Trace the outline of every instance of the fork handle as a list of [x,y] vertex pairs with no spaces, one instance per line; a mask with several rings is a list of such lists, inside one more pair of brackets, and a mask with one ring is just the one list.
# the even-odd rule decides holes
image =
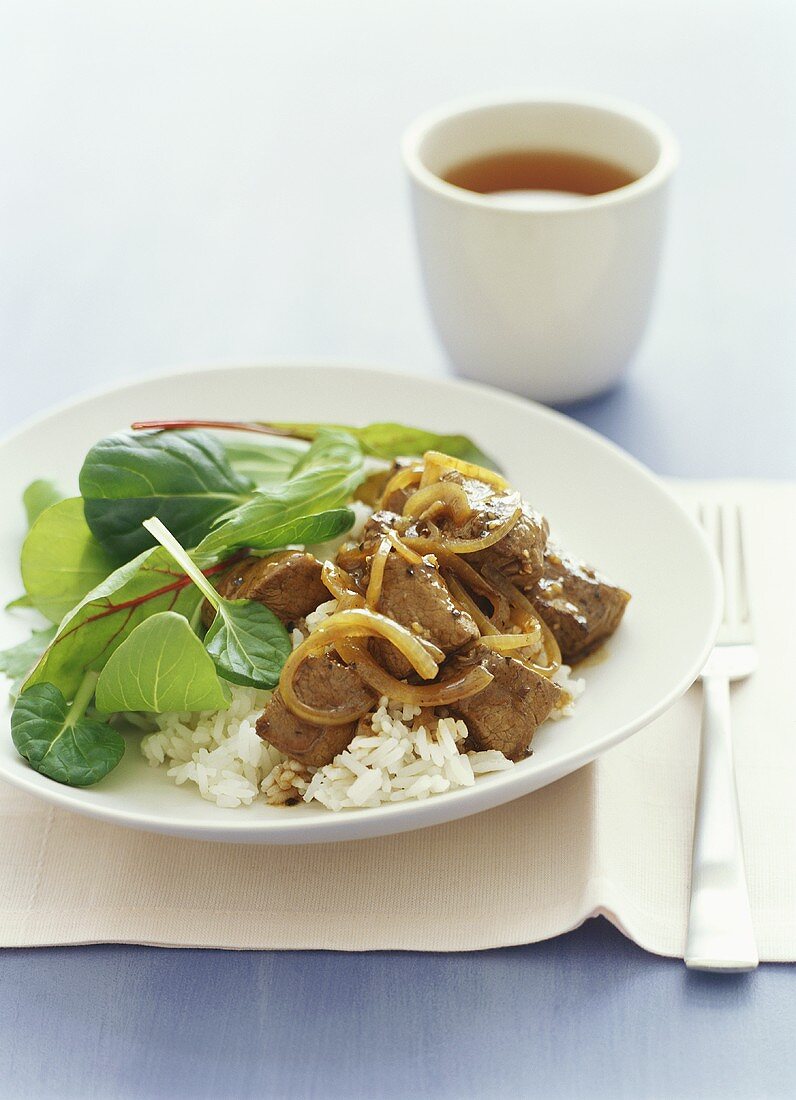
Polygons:
[[691,879],[691,891],[685,959],[688,968],[706,970],[747,971],[759,965],[745,871],[740,816],[734,769],[731,729],[729,680],[723,676],[703,676],[703,706],[700,759]]

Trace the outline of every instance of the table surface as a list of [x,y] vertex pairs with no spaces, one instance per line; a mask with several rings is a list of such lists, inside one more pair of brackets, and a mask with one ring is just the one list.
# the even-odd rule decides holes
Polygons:
[[[683,144],[663,276],[650,333],[623,387],[569,410],[663,473],[696,476],[796,476],[794,152],[796,9],[788,0],[755,2],[572,0],[564,6],[514,0],[405,0],[398,4],[182,0],[117,4],[7,3],[0,39],[0,226],[0,360],[5,384],[0,430],[75,394],[169,366],[331,356],[441,376],[449,369],[430,329],[419,285],[398,148],[399,132],[414,115],[441,100],[498,88],[594,89],[645,103],[668,121]],[[767,965],[752,976],[689,975],[679,962],[647,956],[600,919],[546,944],[467,955],[196,952],[117,946],[9,951],[0,954],[0,1094],[18,1097],[190,1097],[787,1096],[796,1093],[792,1048],[796,988],[791,967]]]

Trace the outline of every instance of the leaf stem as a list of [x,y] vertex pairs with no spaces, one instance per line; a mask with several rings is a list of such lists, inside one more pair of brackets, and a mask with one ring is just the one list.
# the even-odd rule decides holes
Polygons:
[[173,535],[157,517],[151,517],[142,524],[149,532],[172,557],[218,612],[220,605],[220,598],[216,590],[207,580],[202,572],[192,560],[187,552]]
[[198,633],[197,632],[202,620],[202,611],[203,605],[201,600],[197,605],[189,620],[189,624],[194,633]]
[[[164,595],[170,592],[176,593],[189,586],[192,582],[190,577],[182,575],[175,581],[158,589],[147,592],[140,596],[115,604],[110,603],[100,611],[55,637],[52,644],[56,645],[86,625],[126,610],[130,611]],[[238,551],[226,559],[203,571],[205,576],[210,576],[223,571],[241,557],[243,552]]]
[[99,678],[99,672],[90,669],[85,675],[78,688],[64,724],[64,729],[74,726],[84,715],[94,695],[96,685]]
[[158,430],[163,431],[195,429],[235,430],[275,436],[308,440],[312,437],[306,434],[302,434],[297,430],[291,430],[263,422],[226,421],[206,419],[136,421],[131,424],[131,430]]

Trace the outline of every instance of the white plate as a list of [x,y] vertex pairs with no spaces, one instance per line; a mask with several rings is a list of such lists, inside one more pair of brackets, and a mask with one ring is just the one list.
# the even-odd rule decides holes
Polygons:
[[[632,458],[588,429],[553,411],[481,386],[445,381],[432,381],[361,368],[283,363],[258,367],[200,370],[145,380],[68,405],[33,422],[0,445],[0,513],[6,518],[0,544],[0,606],[20,593],[18,554],[24,526],[19,500],[24,486],[35,477],[55,478],[65,490],[73,489],[84,454],[93,441],[138,419],[200,417],[349,422],[354,424],[389,419],[447,432],[466,432],[503,464],[511,481],[546,515],[560,540],[631,591],[633,598],[620,631],[608,645],[609,657],[584,671],[588,686],[572,718],[544,725],[534,740],[534,755],[505,772],[483,777],[472,787],[422,800],[334,814],[317,805],[220,809],[185,787],[175,787],[163,769],[150,769],[132,742],[118,768],[93,789],[63,787],[35,772],[15,753],[5,708],[0,735],[0,777],[59,806],[122,825],[189,837],[238,842],[305,843],[368,837],[432,825],[488,809],[537,789],[579,768],[642,727],[668,708],[695,680],[717,630],[720,602],[719,569],[699,529],[655,477]],[[24,637],[26,625],[11,615],[0,615],[0,648]]]

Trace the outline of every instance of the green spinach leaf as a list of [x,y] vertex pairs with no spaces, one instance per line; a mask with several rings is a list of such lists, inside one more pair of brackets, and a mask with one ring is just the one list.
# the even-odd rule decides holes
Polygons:
[[[311,536],[306,529],[301,530],[298,523],[323,512],[331,514],[349,501],[354,490],[364,477],[364,462],[360,446],[349,433],[334,431],[323,431],[294,467],[290,479],[283,484],[258,492],[214,528],[197,547],[197,555],[212,558],[244,546],[264,550],[295,543],[320,542],[335,536],[327,533]],[[327,520],[331,525],[343,522],[343,516]]]
[[231,682],[261,688],[272,688],[278,683],[280,671],[292,649],[289,635],[278,617],[267,607],[255,601],[225,599],[217,592],[178,542],[158,519],[146,520],[146,527],[169,553],[216,610],[216,616],[205,638],[205,645],[220,675]]
[[197,547],[197,555],[214,559],[220,554],[226,554],[236,547],[245,546],[261,552],[270,551],[293,545],[309,546],[324,543],[348,531],[354,523],[355,515],[349,508],[334,509],[316,514],[283,520],[264,506],[261,510],[249,509],[246,521],[226,530],[223,539],[213,537],[213,533]]
[[17,751],[40,773],[58,782],[74,786],[88,786],[100,780],[118,764],[124,752],[125,744],[121,735],[104,722],[86,717],[85,712],[94,692],[96,674],[90,672],[81,685],[70,707],[62,694],[53,684],[41,683],[26,689],[18,698],[11,717],[12,738]]
[[33,604],[28,594],[26,593],[21,596],[17,597],[6,604],[4,609],[8,611],[20,608],[33,608]]
[[225,452],[232,467],[239,475],[248,479],[260,488],[282,483],[288,479],[301,453],[295,448],[283,446],[264,446],[256,444],[225,442]]
[[139,624],[112,654],[101,673],[96,688],[96,707],[100,712],[139,711],[154,712],[220,710],[229,706],[230,692],[219,679],[212,659],[184,616],[168,611],[153,615]]
[[93,588],[108,576],[115,567],[115,560],[94,538],[85,521],[82,499],[78,497],[60,501],[46,508],[35,520],[23,544],[20,563],[23,582],[31,604],[53,623],[57,623]]
[[12,698],[16,696],[23,681],[54,637],[57,628],[53,625],[40,630],[33,630],[29,638],[12,647],[0,652],[0,672],[13,681],[10,691]]
[[205,431],[120,433],[102,440],[92,447],[85,459],[80,475],[80,490],[85,502],[85,516],[90,529],[103,546],[119,560],[128,560],[152,544],[142,525],[144,519],[155,515],[167,522],[187,545],[194,545],[207,533],[213,521],[245,500],[253,488],[250,480],[234,471],[219,440]]
[[420,455],[429,450],[436,450],[499,471],[498,463],[480,449],[469,437],[457,434],[441,434],[390,422],[383,422],[360,427],[300,423],[276,423],[264,426],[274,428],[298,438],[314,441],[321,432],[329,429],[348,432],[357,439],[366,454],[389,461],[398,457]]
[[32,526],[41,513],[54,504],[63,499],[63,495],[52,481],[39,479],[30,483],[24,491],[22,497],[27,519],[28,527]]
[[281,670],[292,649],[289,635],[279,619],[269,608],[257,602],[244,600],[219,600],[218,613],[205,638],[205,646],[220,675],[233,683],[266,689],[273,688],[278,684]]

